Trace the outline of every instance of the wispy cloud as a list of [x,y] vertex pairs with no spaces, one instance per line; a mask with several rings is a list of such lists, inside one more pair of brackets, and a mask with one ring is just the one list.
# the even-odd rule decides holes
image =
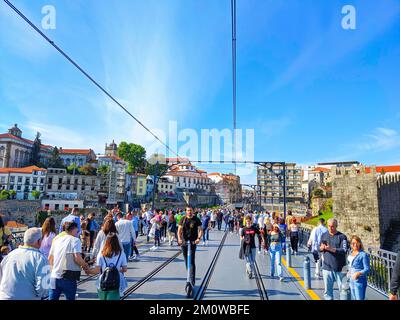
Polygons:
[[390,128],[377,128],[370,134],[366,134],[365,137],[369,141],[362,142],[355,147],[362,152],[379,152],[384,151],[391,150],[395,148],[400,147],[400,136],[399,132]]

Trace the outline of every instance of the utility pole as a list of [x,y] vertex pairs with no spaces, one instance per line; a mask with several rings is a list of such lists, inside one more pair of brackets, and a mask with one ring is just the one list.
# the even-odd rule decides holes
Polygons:
[[155,206],[155,191],[157,184],[158,171],[159,161],[157,160],[155,168],[155,174],[153,180],[153,188],[152,205],[152,209],[154,212]]
[[236,156],[236,0],[231,0],[231,5],[232,27],[232,61],[233,83],[233,147],[232,147],[234,167],[234,174],[236,175],[237,171]]

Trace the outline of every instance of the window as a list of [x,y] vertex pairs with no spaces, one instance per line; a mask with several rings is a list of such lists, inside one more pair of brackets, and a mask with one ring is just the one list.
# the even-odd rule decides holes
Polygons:
[[48,179],[48,183],[51,184],[53,183],[53,178],[51,177]]
[[40,180],[40,184],[44,184],[44,178],[41,178]]
[[15,176],[11,176],[10,179],[10,183],[14,183],[15,181]]
[[52,189],[52,185],[49,184],[47,187],[48,190],[51,190]]
[[21,191],[21,186],[17,186],[17,191]]
[[59,184],[62,184],[62,178],[59,178],[58,181]]
[[22,183],[22,178],[23,177],[19,176],[17,181],[19,182],[17,183]]
[[33,178],[33,184],[37,184],[37,178]]
[[59,210],[60,205],[59,204],[55,204],[55,210]]

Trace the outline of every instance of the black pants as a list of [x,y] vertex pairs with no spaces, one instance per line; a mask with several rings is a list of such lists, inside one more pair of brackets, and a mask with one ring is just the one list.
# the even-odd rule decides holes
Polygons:
[[[132,248],[136,255],[139,255],[139,252],[137,248],[135,243],[134,242],[132,238],[131,243]],[[136,238],[137,240],[137,237]]]
[[[195,275],[196,271],[195,260],[196,244],[191,244],[191,251],[190,270],[190,281],[193,287],[195,286]],[[184,258],[184,261],[186,269],[187,269],[188,263],[187,265],[188,247],[186,243],[185,242],[182,246],[182,250]]]
[[228,222],[229,226],[229,231],[233,233],[234,229],[234,221],[230,221]]
[[294,252],[298,252],[298,239],[299,241],[298,235],[291,235],[290,237],[291,247]]
[[90,241],[89,250],[88,249],[89,253],[93,247],[95,236],[95,231],[90,231]]
[[222,220],[217,220],[217,222],[218,230],[221,231],[222,224]]

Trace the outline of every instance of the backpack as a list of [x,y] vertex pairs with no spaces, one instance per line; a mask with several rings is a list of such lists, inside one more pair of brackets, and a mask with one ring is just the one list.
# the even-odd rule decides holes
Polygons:
[[120,286],[120,274],[118,268],[117,270],[118,263],[121,255],[121,251],[120,253],[117,260],[116,265],[112,264],[108,266],[105,258],[103,257],[106,267],[104,271],[102,272],[100,280],[100,289],[103,291],[112,291],[119,290]]

